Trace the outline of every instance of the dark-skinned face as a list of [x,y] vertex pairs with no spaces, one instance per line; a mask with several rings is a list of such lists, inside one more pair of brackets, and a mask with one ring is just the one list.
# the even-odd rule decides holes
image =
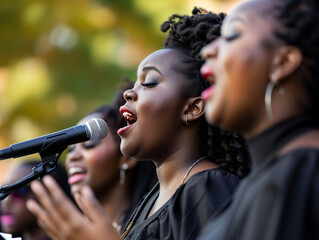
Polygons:
[[129,125],[119,130],[118,133],[121,138],[121,150],[124,155],[130,156],[140,160],[145,160],[150,159],[156,161],[162,161],[169,154],[178,150],[178,147],[182,122],[181,116],[183,112],[183,108],[185,104],[185,100],[182,96],[182,91],[187,85],[187,81],[183,75],[175,70],[176,66],[180,63],[180,59],[181,53],[176,50],[170,49],[162,49],[151,54],[142,61],[138,68],[137,75],[137,79],[134,88],[125,92],[124,96],[127,101],[125,105],[121,107],[121,113],[128,121]]
[[[114,140],[114,136],[112,136],[112,132],[109,132],[107,136],[100,142],[96,144],[89,141],[73,145],[70,147],[70,151],[67,155],[66,163],[72,194],[76,193],[84,185],[88,185],[94,190],[96,194],[100,194],[101,191],[105,193],[114,186],[119,183],[120,160],[119,147],[119,143]],[[80,124],[85,122],[91,118],[95,117],[99,118],[103,117],[99,114],[91,114],[82,120]]]
[[209,68],[212,73],[210,79],[212,84],[206,106],[206,117],[209,122],[220,126],[224,128],[244,133],[258,126],[265,118],[265,104],[264,99],[266,87],[269,80],[270,71],[272,59],[277,46],[281,43],[273,35],[274,26],[270,16],[266,14],[268,8],[271,13],[272,1],[251,1],[240,5],[230,12],[223,23],[221,37],[203,48],[202,55],[206,61],[203,68]]
[[[2,231],[8,233],[12,234],[14,236],[19,236],[23,232],[27,231],[31,231],[35,228],[38,227],[36,218],[26,207],[26,201],[31,198],[35,198],[29,187],[26,186],[14,192],[5,199],[1,201],[1,219]],[[12,183],[22,178],[31,173],[31,167],[23,166],[19,166],[11,172],[6,180],[7,184]]]

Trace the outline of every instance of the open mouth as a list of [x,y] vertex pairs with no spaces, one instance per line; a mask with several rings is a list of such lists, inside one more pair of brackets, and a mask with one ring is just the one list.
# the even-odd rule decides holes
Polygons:
[[85,169],[84,169],[80,167],[70,167],[68,170],[69,177],[70,176],[77,174],[81,174],[86,172]]
[[0,218],[1,222],[2,225],[6,226],[10,225],[15,224],[16,220],[15,220],[14,216],[8,213],[4,213],[6,214],[2,214]]
[[128,125],[134,124],[137,120],[136,116],[129,112],[126,112],[126,111],[122,113],[122,115],[127,122]]
[[71,185],[83,180],[85,178],[86,174],[86,170],[84,168],[73,166],[75,167],[70,167],[68,170],[69,180],[68,178],[68,183]]
[[133,126],[133,124],[137,122],[137,116],[130,111],[130,109],[125,106],[121,106],[123,107],[120,107],[120,113],[126,121],[127,122],[127,126],[119,129],[117,132],[118,135],[121,135],[125,133],[129,128]]
[[207,64],[205,64],[201,67],[200,72],[202,76],[208,83],[213,84],[215,83],[215,77],[213,72],[209,67]]
[[202,92],[201,96],[205,102],[206,101],[210,98],[210,97],[213,92],[214,88],[214,86],[212,85],[208,88],[203,92]]
[[202,76],[211,86],[204,91],[201,95],[201,96],[206,102],[209,99],[212,94],[215,87],[215,77],[213,72],[210,67],[206,64],[205,64],[201,67],[200,72]]

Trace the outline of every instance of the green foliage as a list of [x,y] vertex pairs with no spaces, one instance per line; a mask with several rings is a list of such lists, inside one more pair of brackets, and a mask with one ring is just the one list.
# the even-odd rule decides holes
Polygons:
[[150,53],[162,47],[165,35],[160,32],[160,23],[167,19],[172,13],[190,14],[193,7],[191,1],[177,0],[164,0],[158,1],[138,0],[0,0],[0,149],[15,142],[24,140],[72,126],[82,117],[100,104],[108,104],[112,99],[118,85],[125,76],[136,79],[136,70],[140,61]]

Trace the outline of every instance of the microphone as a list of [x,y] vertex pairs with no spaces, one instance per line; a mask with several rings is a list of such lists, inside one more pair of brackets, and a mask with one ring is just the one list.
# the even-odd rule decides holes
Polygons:
[[107,135],[108,131],[108,127],[106,123],[103,119],[97,118],[92,118],[84,124],[65,129],[57,132],[46,135],[19,143],[13,144],[6,148],[0,150],[0,160],[11,158],[17,158],[23,156],[40,152],[50,149],[50,148],[63,149],[63,150],[69,145],[90,140],[96,142],[100,141]]

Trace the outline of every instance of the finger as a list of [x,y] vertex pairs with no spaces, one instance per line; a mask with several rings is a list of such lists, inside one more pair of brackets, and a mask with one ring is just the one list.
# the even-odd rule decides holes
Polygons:
[[49,194],[57,212],[57,214],[59,214],[61,218],[68,220],[69,219],[74,215],[72,214],[80,214],[76,208],[73,202],[70,201],[70,200],[61,189],[59,185],[56,182],[53,177],[49,176],[46,176],[43,180]]
[[80,193],[78,192],[76,192],[74,196],[75,201],[80,210],[83,212],[82,208],[83,209],[81,198],[82,200],[82,197]]
[[39,219],[38,218],[38,222],[37,220],[39,226],[42,228],[51,239],[55,239],[59,240],[57,239],[61,240],[62,239],[58,236],[60,235],[57,235],[56,229],[50,230],[52,229],[48,227],[48,225]]
[[119,232],[114,228],[111,220],[107,215],[102,206],[98,201],[95,196],[91,188],[87,186],[84,186],[81,190],[81,195],[77,195],[78,201],[80,202],[81,208],[83,212],[91,221],[93,225],[99,229],[99,232],[103,232],[102,236],[108,236],[108,239],[119,239],[120,237]]
[[64,193],[56,182],[51,176],[48,176],[43,179],[43,181],[50,195],[55,207],[55,213],[56,219],[58,219],[60,224],[58,232],[59,236],[63,236],[63,239],[75,239],[71,237],[74,235],[74,230],[80,229],[88,223],[86,218],[76,207],[73,202],[72,203]]
[[94,227],[96,230],[93,232],[99,232],[99,237],[95,236],[94,239],[99,239],[100,236],[108,236],[108,239],[120,239],[120,236],[117,230],[113,227],[111,219],[107,216],[102,207],[99,203],[94,194],[92,190],[87,186],[81,188],[81,192],[75,195],[75,199],[79,206],[91,222],[87,225]]
[[45,230],[46,233],[52,237],[56,237],[55,233],[54,235],[54,231],[56,228],[56,226],[51,222],[50,217],[47,213],[35,200],[31,199],[29,199],[28,201],[27,199],[26,205],[29,211],[36,216],[39,223],[41,223],[41,227]]
[[42,183],[38,181],[35,181],[31,183],[31,188],[33,192],[36,196],[40,204],[39,204],[41,208],[41,213],[47,218],[43,222],[49,225],[50,225],[50,227],[54,226],[59,229],[62,225],[63,227],[63,219],[55,206],[55,204],[52,200],[51,196],[45,188],[45,187]]
[[46,212],[46,214],[50,214],[50,210],[54,209],[53,208],[53,204],[51,200],[51,199],[42,183],[38,181],[33,181],[31,184],[31,188],[33,193],[34,193],[37,198],[39,202],[42,207],[43,211],[45,210]]
[[110,219],[106,214],[103,208],[96,198],[91,188],[87,186],[84,186],[81,191],[81,195],[77,195],[77,200],[75,201],[79,202],[79,206],[85,215],[93,222],[98,223],[102,221],[106,221],[110,223],[111,225],[111,221]]

